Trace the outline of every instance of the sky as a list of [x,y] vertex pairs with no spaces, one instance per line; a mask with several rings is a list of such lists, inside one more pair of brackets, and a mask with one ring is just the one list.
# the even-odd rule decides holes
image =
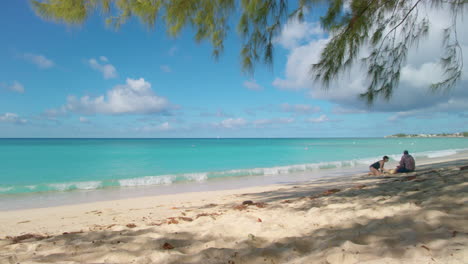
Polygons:
[[[227,37],[224,51],[217,61],[212,56],[212,48],[207,42],[195,43],[192,30],[186,29],[177,37],[170,37],[162,24],[157,24],[154,30],[150,30],[134,18],[117,30],[106,28],[103,16],[93,15],[81,26],[68,26],[43,20],[34,14],[27,0],[0,2],[0,137],[101,138],[141,138],[306,137],[379,137],[399,133],[448,133],[468,131],[468,60],[465,54],[462,80],[451,91],[443,93],[430,93],[427,87],[442,75],[438,65],[443,29],[450,21],[450,14],[438,11],[431,16],[430,32],[427,38],[409,54],[406,66],[402,69],[400,85],[390,101],[379,100],[370,108],[357,96],[366,90],[366,75],[360,67],[355,67],[325,90],[321,84],[312,81],[308,72],[309,66],[318,60],[321,50],[329,37],[321,28],[318,22],[320,10],[308,13],[304,22],[290,21],[275,40],[275,57],[272,67],[257,65],[254,75],[247,75],[241,71],[240,53],[241,41],[234,29]],[[459,40],[466,54],[468,44],[467,21],[458,21]]]

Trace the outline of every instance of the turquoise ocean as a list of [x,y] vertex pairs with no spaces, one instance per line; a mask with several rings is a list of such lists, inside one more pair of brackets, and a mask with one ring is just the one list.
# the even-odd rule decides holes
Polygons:
[[73,192],[77,190],[124,189],[128,187],[171,185],[190,182],[194,184],[237,177],[275,176],[287,179],[290,174],[313,172],[315,176],[334,168],[367,170],[368,165],[387,154],[394,161],[398,161],[403,150],[407,149],[417,160],[442,157],[468,151],[468,138],[462,138],[278,138],[274,139],[262,138],[252,139],[0,139],[0,198],[25,194],[32,195],[36,193]]

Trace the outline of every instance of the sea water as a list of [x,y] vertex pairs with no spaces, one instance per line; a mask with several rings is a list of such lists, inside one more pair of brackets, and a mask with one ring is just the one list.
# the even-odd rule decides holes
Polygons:
[[98,190],[102,189],[167,185],[190,182],[194,184],[238,177],[274,176],[282,178],[286,181],[289,175],[300,172],[312,172],[320,177],[320,172],[338,168],[362,168],[365,172],[369,165],[387,154],[394,162],[400,159],[403,150],[409,150],[416,160],[424,158],[436,158],[455,154],[468,150],[468,138],[274,138],[230,139],[224,139],[0,139],[0,199],[13,195],[24,194],[32,195],[36,193],[71,192],[78,190]]

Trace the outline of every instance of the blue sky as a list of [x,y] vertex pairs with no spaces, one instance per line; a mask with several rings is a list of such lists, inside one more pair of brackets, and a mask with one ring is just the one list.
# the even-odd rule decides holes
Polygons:
[[[240,40],[234,31],[226,41],[224,53],[217,62],[211,55],[211,46],[207,43],[194,43],[192,31],[186,30],[177,38],[169,37],[160,23],[155,30],[148,30],[136,20],[129,21],[118,32],[107,28],[102,17],[92,16],[83,26],[71,27],[42,20],[34,14],[26,0],[0,2],[0,137],[355,137],[382,136],[397,133],[420,133],[468,131],[467,72],[465,68],[463,80],[449,94],[429,94],[426,89],[438,57],[427,55],[439,50],[439,42],[421,47],[410,57],[402,75],[402,82],[392,102],[379,102],[371,109],[356,97],[366,86],[362,84],[365,76],[357,70],[337,82],[327,91],[318,84],[311,82],[307,74],[307,66],[315,61],[328,36],[322,32],[312,13],[305,23],[291,22],[276,41],[273,70],[259,64],[253,76],[242,74],[239,60]],[[467,47],[468,36],[460,29],[462,46]],[[433,23],[435,29],[442,27],[445,22],[443,16]],[[437,42],[439,37],[435,32],[426,43]]]

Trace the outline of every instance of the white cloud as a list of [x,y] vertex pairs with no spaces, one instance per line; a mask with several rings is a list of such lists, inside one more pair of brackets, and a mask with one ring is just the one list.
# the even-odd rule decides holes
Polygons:
[[24,124],[28,122],[27,120],[19,117],[20,116],[14,113],[8,113],[8,112],[1,115],[0,116],[0,122],[12,123],[17,124]]
[[150,125],[142,127],[137,129],[137,131],[146,132],[158,132],[169,131],[173,130],[173,128],[170,124],[169,122],[163,122],[163,123],[156,125]]
[[275,42],[288,49],[294,48],[298,46],[302,43],[309,41],[314,37],[318,35],[323,35],[324,33],[319,24],[317,23],[300,22],[298,19],[291,19],[287,24],[283,26],[281,35],[275,39]]
[[176,53],[178,49],[178,48],[174,46],[175,47],[171,47],[168,52],[168,53],[170,56],[174,56]]
[[307,122],[314,123],[321,123],[326,122],[331,120],[325,115],[322,115],[317,118],[310,118],[306,120]]
[[166,65],[161,65],[160,67],[161,71],[168,73],[172,72],[172,68],[171,70],[170,66]]
[[241,118],[229,118],[224,120],[219,123],[215,124],[215,126],[220,127],[231,129],[242,127],[247,125],[248,122],[245,119]]
[[295,121],[294,118],[274,118],[270,119],[259,119],[251,122],[256,127],[264,127],[273,125],[278,124],[289,124],[294,122]]
[[104,56],[100,56],[99,59],[103,62],[108,62],[108,58]]
[[335,114],[339,115],[344,114],[355,114],[364,113],[368,113],[368,111],[366,110],[353,108],[349,108],[338,106],[337,106],[332,109],[332,113]]
[[301,104],[291,105],[287,103],[285,103],[280,106],[280,107],[282,111],[287,112],[291,112],[297,114],[301,114],[305,115],[319,112],[321,110],[320,107],[317,106],[313,107],[309,105]]
[[245,85],[243,86],[250,90],[259,91],[265,89],[262,86],[257,83],[256,82],[255,80],[252,80],[248,81],[244,81],[243,85]]
[[210,112],[202,112],[201,111],[200,116],[207,117],[232,117],[232,115],[227,113],[221,109],[219,109],[215,111],[217,112],[212,113]]
[[9,85],[5,83],[0,83],[0,87],[4,87],[4,88],[13,92],[22,93],[26,92],[25,91],[24,87],[21,83],[17,81],[13,81],[12,84]]
[[93,58],[89,59],[88,63],[92,69],[96,70],[102,73],[105,79],[109,79],[117,77],[117,73],[116,69],[112,64],[108,63],[107,64],[108,60],[106,57],[102,56],[101,55],[100,60],[101,62]]
[[[99,114],[108,114],[112,115],[129,114],[143,114],[160,113],[166,111],[170,106],[168,101],[166,98],[157,96],[151,88],[151,84],[142,78],[136,79],[127,78],[126,84],[116,86],[107,92],[107,94],[96,97],[85,96],[78,98],[75,96],[69,96],[67,99],[67,103],[62,109],[68,111],[86,115]],[[53,111],[60,114],[63,110],[55,110]]]
[[38,66],[39,68],[44,69],[50,68],[54,66],[56,64],[51,60],[42,55],[28,53],[24,53],[26,54],[23,54],[23,58],[28,61]]
[[467,111],[466,98],[456,98],[454,99],[449,99],[448,101],[444,102],[435,103],[435,104],[428,107],[406,111],[401,111],[396,113],[388,118],[389,121],[396,121],[407,118],[413,117],[428,118],[428,115],[435,112],[450,112],[460,114],[460,112]]
[[[357,65],[331,83],[328,90],[322,84],[313,82],[310,72],[311,65],[319,61],[321,52],[328,40],[325,36],[311,34],[307,37],[302,32],[309,32],[315,26],[305,23],[293,26],[294,30],[289,29],[283,32],[283,37],[291,42],[282,45],[289,51],[284,78],[275,78],[273,85],[280,89],[300,90],[304,89],[311,98],[326,100],[336,104],[341,108],[352,109],[359,111],[405,112],[420,109],[432,109],[436,111],[453,111],[460,108],[448,102],[456,98],[468,101],[468,90],[463,87],[468,87],[468,67],[464,67],[462,81],[448,93],[430,93],[429,85],[442,79],[442,71],[438,63],[441,54],[441,45],[443,37],[443,29],[450,23],[452,18],[448,12],[437,10],[430,10],[431,23],[428,37],[420,42],[418,46],[411,49],[408,54],[407,63],[402,69],[399,88],[394,89],[394,94],[389,102],[379,97],[370,109],[365,101],[359,98],[359,94],[365,92],[369,82],[366,70]],[[468,35],[459,33],[459,40],[463,49],[468,49]],[[458,21],[459,32],[468,25],[467,21]],[[468,65],[468,56],[464,56],[464,65]],[[432,107],[437,105],[445,105],[448,107]],[[468,109],[467,103],[463,109]],[[303,39],[298,38],[304,35]]]
[[43,116],[47,118],[51,118],[53,119],[57,117],[67,116],[67,110],[66,106],[62,106],[61,108],[57,109],[48,109],[43,112],[42,115]]
[[442,72],[440,65],[433,62],[429,62],[421,65],[417,68],[410,64],[404,67],[401,72],[401,82],[407,83],[409,85],[415,87],[421,87],[425,88],[429,87],[433,83],[440,81],[443,77]]
[[82,123],[90,123],[90,120],[88,118],[84,117],[79,117],[79,121]]

